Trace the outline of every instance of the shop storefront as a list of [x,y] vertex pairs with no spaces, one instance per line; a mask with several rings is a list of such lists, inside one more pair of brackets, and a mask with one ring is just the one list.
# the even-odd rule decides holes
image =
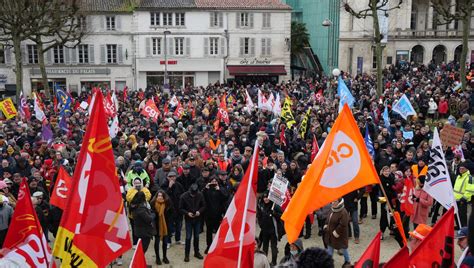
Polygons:
[[284,65],[228,65],[227,68],[230,76],[234,76],[233,80],[239,84],[257,83],[258,84],[265,83],[269,83],[276,84],[280,82],[280,76],[286,76],[287,74],[286,70]]
[[[169,82],[171,86],[176,88],[180,88],[184,86],[195,86],[195,72],[178,72],[168,72],[168,76]],[[160,86],[164,84],[164,72],[146,72],[146,76],[147,86]]]

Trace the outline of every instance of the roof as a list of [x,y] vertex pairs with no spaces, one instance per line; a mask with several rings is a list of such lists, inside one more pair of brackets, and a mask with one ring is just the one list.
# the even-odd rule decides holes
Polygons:
[[81,4],[80,9],[83,11],[105,12],[110,11],[114,11],[118,12],[120,11],[124,12],[127,11],[131,12],[133,9],[133,4],[130,3],[134,1],[132,0],[80,0]]
[[197,8],[204,9],[276,9],[289,10],[292,8],[287,5],[282,3],[281,0],[195,0]]
[[184,8],[195,8],[196,4],[194,0],[142,0],[138,1],[140,2],[137,7],[140,8],[179,8],[177,9]]

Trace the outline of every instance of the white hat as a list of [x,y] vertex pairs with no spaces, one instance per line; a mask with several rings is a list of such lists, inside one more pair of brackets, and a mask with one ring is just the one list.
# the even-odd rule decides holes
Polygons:
[[39,191],[33,193],[33,197],[42,197],[43,196],[43,192]]

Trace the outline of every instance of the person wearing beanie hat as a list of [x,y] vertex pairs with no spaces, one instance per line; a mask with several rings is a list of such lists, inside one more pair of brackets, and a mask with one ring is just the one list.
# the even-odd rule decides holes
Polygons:
[[280,261],[280,265],[284,266],[285,267],[297,267],[297,261],[300,255],[303,251],[304,249],[302,240],[298,238],[293,244],[286,243],[284,251],[285,255]]
[[[144,187],[143,182],[139,177],[135,177],[132,182],[133,187],[129,188],[126,194],[126,200],[130,206],[132,201],[138,192],[143,192],[145,196],[146,202],[150,201],[151,197],[151,193],[147,187]],[[130,210],[130,207],[128,207],[129,211],[128,215],[130,219],[130,223],[132,228],[132,235],[133,245],[136,245],[138,241],[138,237],[136,235],[134,220],[132,214]]]
[[344,207],[344,198],[339,198],[331,203],[331,213],[326,222],[325,226],[323,227],[324,231],[324,238],[326,242],[328,247],[328,251],[329,255],[333,256],[334,250],[342,249],[344,257],[344,265],[350,265],[350,258],[348,248],[348,230],[349,216],[347,212]]
[[459,228],[467,225],[467,213],[468,213],[467,209],[468,203],[472,201],[472,194],[474,191],[474,181],[469,171],[466,166],[466,162],[461,162],[458,166],[459,174],[456,178],[453,190],[454,190],[454,196],[456,200],[458,208],[459,217],[461,222]]
[[134,179],[138,178],[143,182],[144,186],[148,188],[150,185],[150,178],[143,166],[143,162],[140,160],[136,160],[134,163],[132,168],[127,172],[126,176],[127,184],[132,187]]

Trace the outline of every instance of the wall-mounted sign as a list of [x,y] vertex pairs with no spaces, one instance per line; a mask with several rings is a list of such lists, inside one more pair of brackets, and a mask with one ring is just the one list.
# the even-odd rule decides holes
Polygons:
[[242,65],[267,65],[271,64],[271,60],[270,60],[266,58],[261,59],[255,58],[248,58],[250,59],[245,58],[240,61],[241,66]]
[[[91,75],[95,75],[99,74],[104,75],[109,75],[110,73],[110,69],[108,68],[61,68],[63,69],[57,68],[52,69],[47,67],[46,72],[49,75],[80,75],[84,74]],[[41,72],[39,68],[32,68],[30,72],[31,75],[41,75]]]
[[[171,65],[175,65],[177,64],[177,60],[168,60],[168,63],[166,64]],[[165,61],[163,60],[161,60],[160,63],[161,65],[165,65]]]

